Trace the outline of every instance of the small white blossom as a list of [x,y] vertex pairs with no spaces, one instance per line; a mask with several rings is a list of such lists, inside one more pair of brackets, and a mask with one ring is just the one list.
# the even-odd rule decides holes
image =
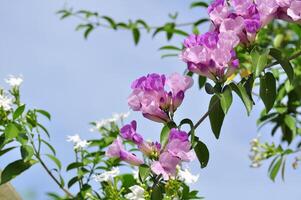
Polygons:
[[3,110],[7,111],[11,109],[12,108],[13,100],[9,97],[3,94],[1,95],[0,96],[0,107],[4,109]]
[[7,79],[5,79],[6,84],[7,83],[12,87],[18,87],[22,84],[23,80],[22,76],[17,76],[9,75]]
[[133,175],[134,179],[139,180],[139,170],[132,170]]
[[115,119],[116,121],[120,121],[118,120],[122,121],[130,115],[130,112],[125,112],[127,113],[114,113],[113,115],[113,119]]
[[90,129],[91,132],[96,132],[100,129],[108,126],[112,123],[115,123],[119,121],[122,121],[130,115],[130,112],[126,112],[128,113],[118,113],[120,114],[114,113],[113,116],[111,118],[99,120],[100,121],[95,121],[95,127],[91,128]]
[[67,136],[67,140],[68,142],[72,142],[74,145],[74,149],[79,150],[86,148],[89,144],[90,143],[86,141],[88,140],[82,140],[78,134],[70,136]]
[[93,176],[94,180],[97,182],[102,182],[112,180],[112,179],[120,174],[120,171],[118,167],[113,167],[112,170],[104,172],[105,173],[98,174]]
[[199,175],[200,174],[195,175],[191,174],[191,173],[187,168],[184,170],[179,169],[178,173],[179,179],[183,181],[187,184],[197,183],[196,182],[198,181]]
[[135,186],[132,186],[129,188],[132,192],[125,195],[125,198],[129,200],[145,200],[144,195],[145,191],[144,188],[143,188],[138,185],[133,185]]

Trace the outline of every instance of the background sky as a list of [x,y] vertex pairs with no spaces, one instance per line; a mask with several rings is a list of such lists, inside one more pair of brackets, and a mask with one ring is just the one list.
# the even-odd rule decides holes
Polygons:
[[[22,99],[30,107],[47,109],[52,115],[52,121],[46,124],[52,135],[51,143],[57,148],[59,157],[65,166],[73,160],[72,145],[66,142],[66,135],[78,133],[84,138],[96,137],[95,133],[90,133],[88,123],[94,120],[110,117],[112,113],[128,111],[127,98],[130,92],[130,82],[140,76],[152,72],[163,73],[182,72],[186,66],[176,58],[160,59],[159,47],[167,44],[163,36],[152,40],[149,35],[142,34],[142,40],[136,48],[133,44],[131,34],[125,31],[116,32],[109,30],[98,30],[92,33],[88,40],[84,40],[81,33],[75,32],[74,28],[78,21],[74,19],[60,21],[55,12],[64,6],[65,2],[61,0],[28,0],[24,1],[10,0],[1,0],[0,5],[0,79],[4,79],[9,74],[22,74],[25,79],[22,89]],[[292,200],[300,199],[301,192],[300,187],[301,176],[300,171],[294,171],[288,165],[285,183],[278,179],[274,184],[267,176],[267,164],[259,169],[253,169],[249,167],[249,141],[257,135],[256,119],[263,106],[260,101],[252,112],[251,116],[247,117],[245,109],[236,97],[234,103],[225,120],[220,139],[215,141],[207,119],[197,130],[197,135],[205,141],[209,148],[211,155],[209,166],[201,171],[197,162],[192,163],[192,172],[201,174],[198,183],[194,185],[206,199],[211,200],[229,199],[234,200],[264,200],[268,199],[279,200],[287,199]],[[109,15],[118,20],[142,18],[154,25],[162,24],[167,18],[166,12],[180,11],[180,22],[190,21],[206,14],[204,10],[188,10],[189,1],[177,0],[75,0],[66,2],[75,8],[96,10],[105,15]],[[16,179],[12,183],[25,200],[42,200],[47,199],[45,192],[58,191],[57,187],[42,169],[40,165],[36,165]],[[183,105],[176,114],[178,119],[189,117],[195,121],[206,111],[210,97],[197,89],[197,85],[188,91]],[[132,113],[127,122],[135,118],[138,122],[138,129],[147,138],[158,139],[161,126],[141,117],[139,113]],[[0,168],[19,157],[19,152],[15,151],[0,158]],[[263,139],[268,138],[268,129],[262,129]],[[172,39],[171,44],[179,44],[182,38]],[[1,85],[6,85],[2,80]]]

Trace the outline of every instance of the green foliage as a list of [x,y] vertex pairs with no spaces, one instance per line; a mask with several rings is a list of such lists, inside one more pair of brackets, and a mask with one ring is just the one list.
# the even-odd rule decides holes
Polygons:
[[222,126],[225,116],[224,112],[221,105],[221,101],[219,97],[216,95],[214,95],[211,99],[209,106],[209,116],[211,127],[212,130],[217,140],[219,138]]

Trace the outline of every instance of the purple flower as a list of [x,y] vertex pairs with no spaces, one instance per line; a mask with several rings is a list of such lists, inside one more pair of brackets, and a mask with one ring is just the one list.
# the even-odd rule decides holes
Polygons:
[[[237,34],[243,29],[244,25],[243,19],[239,18],[238,23],[236,20],[229,18],[228,20],[222,23],[221,27],[223,27],[223,32],[218,33],[214,31],[206,33],[200,37],[204,38],[204,45],[196,46],[191,48],[187,48],[181,53],[180,57],[183,61],[187,63],[188,69],[189,70],[202,76],[205,76],[217,82],[219,79],[224,80],[227,78],[227,69],[231,68],[231,63],[233,59],[232,54],[234,47],[238,45],[240,40]],[[236,27],[240,23],[240,27]]]
[[209,4],[208,11],[210,18],[215,25],[219,25],[222,21],[230,15],[230,10],[227,4],[224,0],[215,0],[215,2],[214,0],[210,6]]
[[301,20],[301,1],[292,1],[291,4],[287,10],[287,12],[288,16],[292,18],[295,21]]
[[177,130],[178,129],[172,129],[170,133],[169,139],[167,144],[165,148],[165,151],[169,152],[172,155],[179,158],[183,161],[190,161],[194,159],[195,157],[193,151],[191,151],[191,144],[188,139],[188,135],[186,132]]
[[123,138],[127,140],[133,141],[136,144],[141,144],[143,141],[143,139],[141,135],[136,132],[137,124],[137,123],[134,119],[131,123],[124,126],[120,129],[120,133],[122,137]]
[[[181,75],[174,73],[166,79],[164,75],[155,74],[151,74],[142,77],[134,81],[132,85],[133,90],[128,99],[128,104],[132,110],[137,111],[141,111],[144,117],[154,121],[164,123],[170,121],[169,114],[168,112],[174,112],[181,103],[184,97],[183,93],[192,86],[193,82],[190,77]],[[172,91],[166,91],[165,87],[167,84]]]
[[174,176],[176,173],[176,168],[179,163],[180,163],[180,159],[167,152],[165,152],[160,155],[159,161],[152,162],[151,169],[155,174],[159,175],[163,175],[162,176],[164,180],[167,180],[171,177],[169,176]]
[[106,151],[106,156],[113,158],[119,158],[123,161],[124,161],[132,165],[137,166],[138,166],[144,163],[144,162],[135,155],[125,150],[123,144],[122,145],[122,140],[118,137],[108,148],[107,153]]
[[189,48],[203,44],[202,43],[201,37],[202,36],[193,34],[191,35],[183,41],[185,42],[183,43],[186,48]]
[[260,23],[261,22],[257,20],[247,19],[248,20],[244,20],[245,26],[246,31],[250,33],[255,33],[259,30],[261,25]]

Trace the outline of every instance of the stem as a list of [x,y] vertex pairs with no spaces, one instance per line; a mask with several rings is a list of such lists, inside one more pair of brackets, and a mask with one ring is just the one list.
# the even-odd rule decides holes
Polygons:
[[[88,19],[77,14],[73,13],[72,16],[73,16],[92,25],[94,26],[98,26],[103,28],[112,29],[114,29],[109,25],[101,23],[98,21],[94,22]],[[190,26],[196,23],[198,21],[193,21],[195,22],[188,22],[175,24],[175,27],[181,27]],[[151,30],[160,28],[163,26],[152,26],[148,27],[148,30]],[[141,30],[147,29],[146,27],[142,26],[140,27],[136,27]],[[97,18],[97,20],[99,19],[101,18]]]
[[194,126],[194,129],[197,129],[202,122],[207,118],[212,110],[216,105],[218,102],[219,101],[214,101],[216,102],[213,102],[212,106],[208,110],[199,120]]
[[34,155],[37,159],[48,174],[60,188],[64,191],[66,195],[72,198],[74,198],[74,196],[65,188],[63,186],[59,181],[52,173],[45,163],[44,162],[40,156],[40,155],[37,149],[31,136],[30,137],[29,136],[30,140],[30,141],[34,151]]

